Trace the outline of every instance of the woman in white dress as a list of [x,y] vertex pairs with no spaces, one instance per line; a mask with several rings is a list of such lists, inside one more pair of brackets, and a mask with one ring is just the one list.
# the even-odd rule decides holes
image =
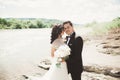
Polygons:
[[55,55],[55,53],[59,48],[60,46],[65,45],[64,40],[63,42],[62,36],[64,33],[64,27],[61,25],[54,25],[52,29],[51,36],[51,50],[52,64],[50,67],[49,71],[45,73],[45,75],[43,77],[39,78],[32,78],[34,79],[31,78],[30,80],[70,80],[68,74],[67,67],[66,63],[64,59],[61,59],[60,64],[61,62],[61,64],[57,66],[58,65],[56,65],[58,61],[57,52]]

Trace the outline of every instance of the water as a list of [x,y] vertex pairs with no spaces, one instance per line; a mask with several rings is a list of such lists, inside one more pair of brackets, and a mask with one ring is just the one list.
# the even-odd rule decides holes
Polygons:
[[[1,72],[0,74],[2,78],[2,80],[6,79],[5,80],[16,80],[17,77],[23,74],[38,72],[37,63],[38,65],[41,59],[42,58],[50,55],[50,29],[25,29],[23,30],[10,30],[0,31],[0,72]],[[7,79],[6,78],[7,76]]]

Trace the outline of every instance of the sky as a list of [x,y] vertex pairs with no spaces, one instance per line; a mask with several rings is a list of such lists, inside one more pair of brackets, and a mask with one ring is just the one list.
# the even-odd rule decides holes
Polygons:
[[120,0],[0,0],[0,17],[3,18],[13,17],[14,18],[41,18],[54,19],[65,20],[69,20],[75,23],[83,24],[90,23],[94,21],[99,22],[110,21],[117,17],[120,17]]

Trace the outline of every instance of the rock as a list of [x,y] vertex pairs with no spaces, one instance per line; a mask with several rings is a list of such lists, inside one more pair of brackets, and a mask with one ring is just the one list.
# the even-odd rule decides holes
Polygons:
[[114,69],[110,71],[110,75],[114,77],[120,77],[120,69]]
[[[100,52],[100,53],[110,54],[110,55],[120,55],[120,28],[111,29],[107,34],[102,35],[101,39],[97,39],[98,40],[98,42],[97,41],[98,45],[96,47],[99,53]],[[93,42],[96,43],[96,42]],[[96,36],[98,36],[96,35]],[[94,40],[95,41],[95,40]]]
[[[84,71],[98,73],[96,74],[101,74],[108,75],[114,77],[120,77],[120,68],[115,68],[106,66],[102,66],[95,64],[91,64],[87,65],[84,65]],[[49,70],[51,63],[52,62],[48,59],[45,59],[41,61],[38,67],[39,67],[45,70]],[[92,80],[94,80],[93,78]],[[95,80],[96,80],[96,79],[95,78]],[[99,79],[98,78],[98,80],[99,80]]]
[[100,44],[108,44],[108,42],[103,42]]
[[116,45],[104,45],[103,48],[120,48],[120,46]]
[[29,77],[25,75],[21,75],[26,79],[30,78]]
[[45,59],[41,60],[39,65],[37,66],[45,70],[49,70],[50,64],[51,66],[51,61],[48,59]]
[[101,74],[108,75],[114,77],[120,77],[120,68],[114,68],[106,66],[92,65],[88,65],[90,66],[84,66],[84,71],[91,72],[93,72]]
[[118,37],[116,38],[114,39],[116,40],[120,40],[120,38]]
[[99,74],[91,72],[92,73],[84,71],[82,74],[82,80],[119,80],[119,78],[115,78],[110,76],[107,76],[103,74]]

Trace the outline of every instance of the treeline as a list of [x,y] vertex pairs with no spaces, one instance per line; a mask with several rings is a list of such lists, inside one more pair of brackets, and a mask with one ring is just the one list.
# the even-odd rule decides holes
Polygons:
[[120,17],[118,17],[109,22],[106,22],[98,23],[95,21],[91,23],[85,25],[85,27],[91,27],[96,34],[103,33],[105,33],[111,29],[116,28],[120,28]]
[[53,19],[49,19],[37,18],[39,19],[35,18],[0,18],[0,29],[22,29],[35,28],[50,28],[53,24],[62,23],[62,21],[57,20]]
[[[37,28],[51,28],[53,24],[60,24],[64,22],[56,19],[52,19],[38,18],[0,18],[0,29],[22,29]],[[120,17],[118,17],[109,22],[105,22],[99,23],[95,21],[91,23],[86,24],[84,27],[89,27],[93,28],[95,32],[105,32],[110,29],[115,28],[120,28]],[[75,26],[80,27],[80,24],[74,24]]]

